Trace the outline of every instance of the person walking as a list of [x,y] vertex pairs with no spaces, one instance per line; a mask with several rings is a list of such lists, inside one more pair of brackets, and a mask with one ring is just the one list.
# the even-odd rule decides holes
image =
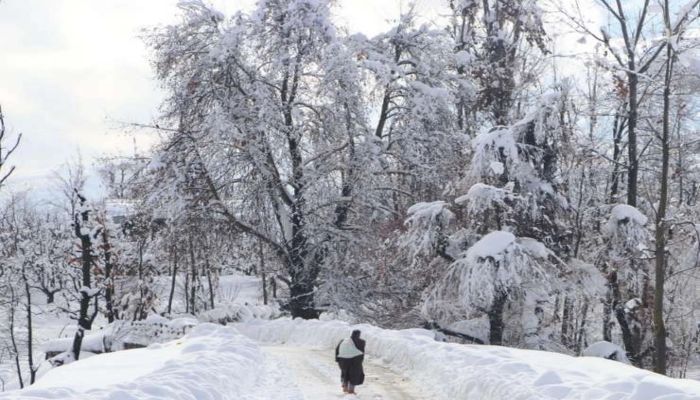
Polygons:
[[335,352],[335,359],[338,364],[341,371],[341,380],[344,393],[352,394],[356,394],[354,390],[356,386],[363,384],[365,376],[363,369],[363,365],[365,346],[365,341],[360,338],[361,330],[354,330],[349,338],[343,339],[337,346]]

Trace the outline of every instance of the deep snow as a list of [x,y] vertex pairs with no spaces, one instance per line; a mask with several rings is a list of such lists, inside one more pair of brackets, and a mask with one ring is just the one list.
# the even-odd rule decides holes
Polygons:
[[223,326],[206,323],[198,325],[183,338],[141,349],[97,355],[47,372],[28,390],[0,393],[0,400],[50,399],[169,400],[323,400],[342,397],[337,367],[333,361],[333,347],[354,328],[360,328],[367,343],[366,384],[359,388],[359,399],[388,400],[454,400],[458,399],[559,400],[681,400],[700,399],[700,382],[667,378],[617,362],[591,357],[576,358],[560,354],[490,346],[450,344],[436,341],[433,332],[420,329],[398,331],[381,329],[370,325],[351,325],[337,321],[309,321],[282,319],[270,321],[246,319],[257,315],[268,316],[269,308],[259,307],[259,284],[252,279],[239,279],[230,277],[221,285],[229,290],[227,306],[210,312],[205,320],[217,320],[234,314],[244,316],[244,322]]
[[227,326],[202,323],[181,339],[143,349],[99,355],[48,371],[32,388],[0,394],[2,400],[50,399],[169,400],[323,400],[340,396],[338,371],[333,361],[333,347],[353,329],[361,329],[367,342],[367,382],[359,388],[361,399],[406,400],[429,399],[441,400],[470,399],[545,400],[555,399],[630,400],[688,400],[700,398],[700,382],[667,378],[614,361],[588,357],[576,358],[560,354],[489,346],[452,344],[435,341],[432,332],[420,329],[398,331],[381,329],[370,325],[350,325],[337,321],[309,321],[282,319],[271,321],[250,321]]
[[164,344],[157,344],[145,349],[130,350],[93,356],[49,371],[33,386],[24,390],[0,393],[0,399],[66,399],[149,400],[153,399],[188,400],[260,399],[250,396],[263,375],[264,358],[257,345],[241,335],[233,328],[210,324],[203,324],[196,327],[185,338]]
[[331,349],[353,329],[361,329],[367,342],[367,353],[372,357],[380,359],[393,371],[407,378],[415,385],[429,390],[432,399],[453,399],[562,400],[624,400],[700,400],[700,382],[669,378],[614,361],[591,357],[573,357],[556,353],[508,348],[496,346],[470,345],[437,342],[430,331],[418,329],[399,331],[387,330],[368,325],[350,325],[337,321],[276,320],[251,322],[236,325],[237,329],[259,342],[326,349]]

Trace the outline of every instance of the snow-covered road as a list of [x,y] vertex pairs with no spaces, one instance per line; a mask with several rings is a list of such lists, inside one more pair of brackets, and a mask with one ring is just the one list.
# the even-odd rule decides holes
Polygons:
[[[323,400],[344,397],[341,390],[339,379],[339,372],[333,360],[332,353],[326,350],[320,350],[303,347],[279,346],[262,346],[263,351],[269,364],[267,368],[274,371],[268,376],[276,381],[275,393],[276,399],[293,400]],[[357,388],[358,396],[352,398],[371,400],[421,400],[431,398],[420,393],[420,389],[404,378],[394,373],[380,364],[368,358],[364,364],[366,377],[365,384]],[[279,381],[291,382],[284,392],[280,393]]]

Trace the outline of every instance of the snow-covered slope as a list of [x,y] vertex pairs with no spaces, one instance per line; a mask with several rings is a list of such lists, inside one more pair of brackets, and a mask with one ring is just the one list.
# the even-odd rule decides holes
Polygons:
[[235,325],[241,332],[261,343],[283,343],[289,346],[300,346],[331,349],[353,329],[361,329],[367,342],[367,354],[382,359],[388,366],[434,394],[434,399],[496,399],[519,400],[577,399],[606,400],[700,400],[700,382],[669,378],[617,362],[598,358],[586,357],[577,358],[555,353],[514,349],[494,346],[464,345],[436,342],[430,331],[418,330],[392,331],[366,325],[351,326],[343,322],[329,321],[276,320],[247,323]]
[[157,344],[145,349],[129,350],[99,355],[51,370],[34,385],[25,390],[0,393],[0,400],[50,399],[77,399],[144,400],[157,399],[180,400],[206,400],[245,399],[263,374],[263,356],[258,346],[232,328],[210,324],[201,324],[182,339],[163,344]]

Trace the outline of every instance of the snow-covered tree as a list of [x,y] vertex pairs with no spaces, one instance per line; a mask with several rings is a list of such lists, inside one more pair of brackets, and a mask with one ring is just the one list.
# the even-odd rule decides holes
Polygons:
[[[158,74],[170,91],[164,123],[171,122],[176,126],[164,152],[181,152],[181,174],[191,168],[205,206],[236,231],[260,239],[285,267],[290,287],[290,309],[295,316],[317,317],[314,301],[319,276],[335,243],[347,240],[346,231],[357,229],[357,218],[371,214],[378,192],[366,189],[377,162],[370,156],[378,150],[368,127],[358,84],[361,79],[356,54],[341,41],[330,19],[330,3],[326,1],[282,0],[261,2],[251,14],[240,13],[228,19],[199,1],[181,3],[184,13],[183,24],[165,28],[152,37]],[[263,226],[251,224],[261,216],[273,222]]]
[[0,105],[0,188],[2,187],[4,182],[7,180],[16,167],[12,165],[8,165],[8,160],[18,147],[21,139],[21,134],[14,139],[9,136],[10,135],[6,128],[2,107]]
[[[557,155],[567,140],[568,129],[561,119],[562,111],[566,106],[568,86],[562,86],[544,95],[528,116],[510,126],[493,128],[478,135],[472,143],[474,153],[466,182],[473,182],[466,194],[455,199],[456,207],[462,217],[463,229],[446,233],[444,220],[452,214],[441,201],[429,207],[420,207],[423,212],[413,212],[409,219],[408,244],[419,249],[429,249],[452,263],[446,275],[433,288],[425,308],[426,317],[437,320],[441,325],[476,317],[480,314],[488,316],[488,336],[492,344],[501,344],[508,327],[504,317],[505,311],[519,309],[519,315],[536,315],[539,320],[533,327],[524,316],[511,331],[539,330],[543,311],[541,303],[549,301],[552,294],[561,289],[564,275],[568,273],[566,262],[570,256],[570,236],[566,215],[569,205],[558,189],[560,183]],[[518,293],[515,288],[528,282],[536,282],[542,290],[531,290]],[[494,246],[498,248],[490,253],[480,251]],[[452,309],[448,304],[460,304]],[[522,340],[513,336],[510,341]],[[485,291],[471,290],[477,287]]]
[[[79,281],[77,289],[79,300],[79,309],[77,317],[77,328],[68,360],[79,360],[83,340],[86,331],[90,331],[99,311],[98,304],[98,295],[101,289],[94,286],[94,274],[93,270],[97,263],[96,256],[97,241],[103,228],[97,223],[95,211],[84,196],[76,191],[76,196],[78,200],[73,217],[72,227],[76,239],[75,252],[75,261],[77,265]],[[94,302],[94,310],[90,310],[91,302]]]
[[[544,28],[542,3],[535,0],[450,0],[451,17],[450,32],[454,39],[456,58],[461,64],[458,69],[459,73],[471,76],[475,79],[478,96],[471,102],[463,98],[458,103],[460,128],[473,129],[467,125],[475,122],[495,126],[506,126],[518,117],[514,111],[518,95],[536,78],[530,72],[536,59],[530,51],[534,49],[544,53],[548,52],[546,44],[547,36]],[[484,116],[475,119],[480,111],[486,112]]]

